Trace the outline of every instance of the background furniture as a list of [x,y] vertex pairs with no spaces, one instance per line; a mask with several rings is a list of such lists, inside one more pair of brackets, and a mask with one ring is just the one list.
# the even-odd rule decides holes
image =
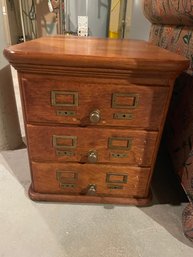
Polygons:
[[167,138],[167,143],[174,170],[178,175],[182,185],[190,201],[190,203],[184,211],[183,216],[184,233],[189,239],[193,239],[193,76],[193,66],[192,62],[193,54],[193,39],[192,35],[193,31],[193,0],[165,0],[161,1],[155,0],[144,0],[144,12],[146,16],[152,24],[150,35],[150,42],[153,44],[184,56],[190,60],[190,67],[178,77],[175,84],[172,101],[169,112],[166,130]]

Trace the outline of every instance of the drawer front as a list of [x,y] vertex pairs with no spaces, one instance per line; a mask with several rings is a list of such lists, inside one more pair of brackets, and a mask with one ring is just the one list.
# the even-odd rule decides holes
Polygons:
[[147,196],[147,187],[150,171],[150,169],[146,168],[141,168],[121,166],[86,164],[72,164],[50,163],[39,163],[33,162],[32,166],[33,188],[35,192],[44,193],[54,193],[87,195],[106,196],[114,196],[125,197],[134,196],[143,197]]
[[29,147],[30,157],[35,161],[54,161],[59,162],[66,161],[70,162],[93,163],[126,163],[132,165],[150,166],[151,164],[157,137],[157,132],[149,132],[132,130],[114,129],[90,128],[68,127],[35,126],[31,125],[27,125],[28,143]]
[[168,93],[168,88],[156,86],[140,86],[124,82],[117,84],[117,82],[106,83],[102,80],[98,79],[96,83],[87,83],[83,80],[78,81],[73,81],[73,78],[67,78],[59,80],[55,80],[42,77],[35,79],[26,78],[22,78],[22,91],[24,95],[24,100],[27,122],[45,122],[69,124],[74,124],[82,126],[95,125],[125,126],[143,128],[159,129],[163,116],[163,112]]

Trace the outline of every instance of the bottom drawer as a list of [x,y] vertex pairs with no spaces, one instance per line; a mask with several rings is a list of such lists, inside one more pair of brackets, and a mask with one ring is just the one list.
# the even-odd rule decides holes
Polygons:
[[32,162],[32,168],[33,190],[38,193],[57,194],[82,195],[108,196],[127,197],[146,197],[149,191],[147,187],[150,174],[150,169],[146,168],[132,167],[116,165],[104,165],[86,164],[40,163]]

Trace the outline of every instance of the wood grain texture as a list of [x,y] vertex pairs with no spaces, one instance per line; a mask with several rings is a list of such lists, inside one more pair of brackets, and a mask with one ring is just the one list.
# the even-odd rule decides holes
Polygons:
[[[32,160],[39,161],[77,162],[88,163],[88,155],[89,151],[96,151],[98,157],[97,163],[125,163],[130,165],[143,166],[150,166],[152,162],[152,158],[157,138],[157,132],[151,132],[123,129],[91,128],[61,127],[49,126],[39,126],[27,125],[28,140],[30,156]],[[75,148],[72,148],[72,139],[59,140],[61,136],[66,137],[74,136],[77,143]],[[73,154],[70,156],[57,155],[57,151],[64,152],[68,151]],[[58,142],[59,146],[58,147],[53,145],[53,134],[59,138]],[[122,158],[113,157],[113,154],[125,154],[126,156]],[[111,149],[110,142],[111,137],[115,139],[113,145],[116,149]],[[121,146],[126,147],[128,142],[130,144],[129,148],[125,150],[117,149]],[[119,140],[121,138],[124,140]]]
[[108,197],[102,196],[97,196],[77,195],[59,194],[43,193],[39,193],[34,191],[31,185],[28,192],[28,193],[31,200],[36,201],[62,202],[77,203],[85,203],[108,204],[125,205],[146,206],[151,204],[152,196],[152,194],[151,189],[148,196],[143,198],[133,197],[112,197],[106,196]]
[[147,70],[163,72],[164,70],[177,72],[186,68],[189,62],[184,58],[178,55],[150,44],[150,43],[142,41],[130,40],[117,40],[109,39],[87,38],[68,37],[60,36],[50,36],[23,43],[18,45],[12,46],[4,50],[5,57],[14,65],[18,63],[32,64],[39,65],[37,64],[46,65],[67,67],[98,68],[102,69],[106,68],[110,69]]
[[[169,90],[167,87],[155,86],[145,86],[133,84],[129,81],[119,80],[98,79],[94,80],[83,79],[76,80],[72,77],[63,77],[41,76],[26,75],[22,77],[22,90],[24,93],[24,100],[27,122],[40,122],[51,123],[72,124],[84,126],[92,125],[89,119],[89,115],[93,110],[98,109],[101,111],[101,121],[96,125],[103,126],[118,126],[140,128],[147,128],[155,130],[159,129],[163,115],[163,108],[164,108]],[[53,106],[51,103],[51,91],[66,92],[76,92],[78,95],[78,106]],[[138,103],[136,107],[128,106],[128,108],[120,108],[112,106],[113,94],[136,94],[138,98]],[[129,114],[133,117],[128,120],[122,120],[114,119],[115,113],[125,113]],[[75,111],[77,115],[70,117],[66,117],[57,115],[57,110],[66,111]],[[121,98],[124,102],[124,97]]]
[[[128,197],[135,196],[143,198],[148,196],[148,189],[146,186],[150,171],[150,168],[143,168],[115,165],[102,165],[88,164],[48,163],[40,163],[32,162],[33,178],[33,191],[41,193],[46,193],[80,195],[88,195],[88,187],[91,183],[96,185],[96,196],[111,196]],[[69,180],[68,178],[61,180],[64,183],[74,183],[76,187],[72,188],[62,188],[61,183],[57,180],[56,171],[64,172],[62,173],[68,172],[77,173],[77,178],[75,181],[71,179]],[[108,173],[125,174],[129,177],[126,183],[106,183],[106,174]],[[108,185],[122,185],[124,189],[109,189]]]
[[[142,41],[67,37],[59,36],[41,38],[4,49],[4,54],[9,61],[18,71],[30,162],[32,182],[28,195],[34,200],[76,202],[111,203],[142,205],[148,203],[150,196],[150,184],[165,121],[172,93],[174,81],[178,74],[189,66],[189,61],[180,56]],[[109,140],[111,138],[132,138],[129,150],[109,149]],[[88,150],[95,150],[98,154],[97,164],[88,164]],[[95,124],[91,122],[89,116],[94,110],[100,110],[100,120]],[[75,154],[68,157],[58,156],[58,151],[70,151]],[[112,154],[128,154],[128,156],[118,160],[112,159]],[[112,142],[114,146],[126,146],[127,142],[119,140]],[[129,119],[116,119],[119,114],[128,115]],[[69,149],[74,143],[69,137],[76,137],[76,146]],[[96,192],[89,190],[90,185],[96,186]],[[72,112],[72,116],[61,115],[61,113]],[[93,195],[89,195],[92,191]]]

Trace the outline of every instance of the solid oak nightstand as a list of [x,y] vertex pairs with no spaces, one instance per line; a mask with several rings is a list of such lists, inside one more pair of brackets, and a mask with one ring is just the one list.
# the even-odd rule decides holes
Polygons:
[[142,41],[117,40],[55,36],[41,38],[10,47],[4,50],[4,55],[18,72],[25,124],[31,172],[32,183],[28,195],[34,200],[78,202],[113,203],[143,205],[149,202],[150,194],[150,183],[166,116],[172,92],[174,80],[180,72],[187,68],[189,62],[182,57]]

